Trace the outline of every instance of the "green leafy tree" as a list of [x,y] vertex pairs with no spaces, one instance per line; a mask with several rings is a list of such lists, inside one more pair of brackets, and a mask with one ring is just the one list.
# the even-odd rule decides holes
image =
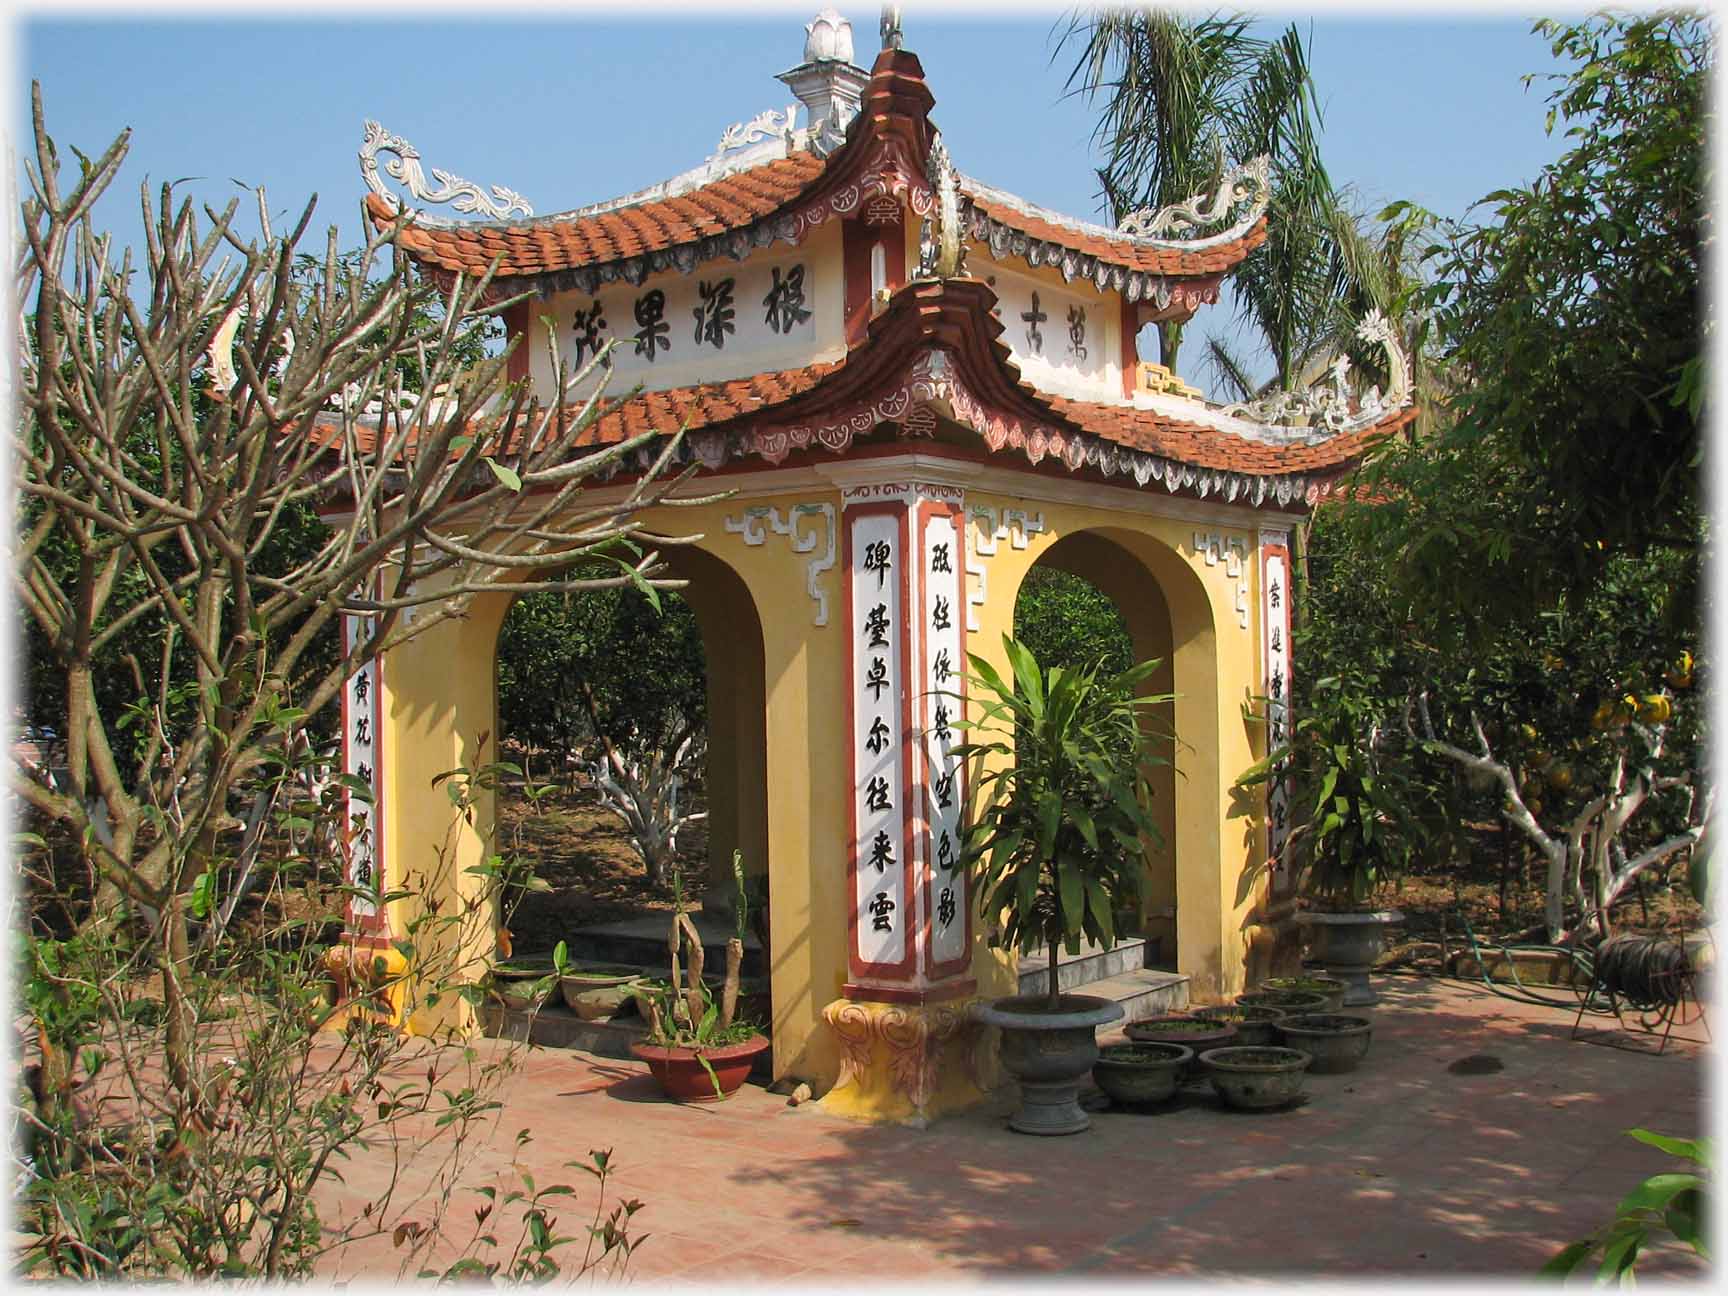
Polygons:
[[[1192,17],[1148,7],[1092,10],[1073,18],[1061,41],[1082,46],[1066,84],[1103,108],[1093,136],[1107,159],[1098,174],[1115,221],[1136,208],[1162,208],[1216,188],[1227,162],[1269,156],[1273,169],[1267,240],[1236,271],[1235,286],[1241,316],[1256,328],[1272,356],[1280,386],[1288,386],[1320,334],[1330,333],[1327,306],[1336,260],[1331,231],[1335,198],[1316,144],[1319,118],[1306,45],[1293,25],[1271,40],[1251,34],[1252,19],[1236,13]],[[1159,321],[1160,362],[1174,371],[1186,321]]]
[[1035,565],[1024,580],[1015,604],[1014,638],[1026,645],[1040,662],[1050,666],[1079,667],[1098,665],[1106,674],[1117,674],[1132,665],[1132,642],[1123,618],[1112,600],[1083,578],[1059,570]]
[[1048,1002],[1053,1011],[1059,1006],[1057,963],[1059,945],[1075,954],[1083,937],[1108,949],[1115,944],[1114,908],[1124,898],[1137,895],[1146,845],[1160,840],[1150,814],[1149,770],[1157,763],[1143,721],[1144,709],[1170,701],[1170,695],[1135,695],[1160,664],[1152,660],[1112,675],[1097,666],[1043,668],[1025,646],[1005,636],[1003,645],[1013,673],[1005,680],[986,660],[972,654],[971,706],[979,718],[965,723],[971,738],[954,752],[971,766],[968,782],[976,806],[965,831],[962,860],[975,876],[979,910],[989,920],[1001,915],[1003,940],[1025,954],[1042,942],[1049,952]]

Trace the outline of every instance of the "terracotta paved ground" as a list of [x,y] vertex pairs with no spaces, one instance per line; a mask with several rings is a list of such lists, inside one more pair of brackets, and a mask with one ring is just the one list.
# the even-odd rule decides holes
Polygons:
[[[1014,1276],[1383,1274],[1431,1277],[1528,1276],[1561,1246],[1606,1221],[1616,1200],[1642,1177],[1675,1164],[1620,1132],[1635,1125],[1678,1136],[1704,1132],[1702,1049],[1675,1045],[1659,1057],[1569,1040],[1572,1014],[1514,1002],[1453,982],[1384,976],[1373,1047],[1358,1072],[1309,1079],[1310,1102],[1281,1114],[1232,1114],[1197,1092],[1152,1115],[1099,1111],[1087,1134],[1035,1140],[1005,1128],[1006,1102],[917,1131],[855,1124],[749,1086],[726,1105],[681,1107],[661,1101],[641,1066],[555,1049],[524,1054],[490,1145],[463,1157],[470,1183],[516,1183],[509,1163],[517,1129],[528,1126],[534,1138],[517,1160],[541,1184],[570,1181],[591,1207],[592,1190],[561,1163],[594,1147],[613,1147],[618,1191],[644,1200],[637,1231],[652,1234],[629,1267],[636,1284],[767,1279],[819,1284],[901,1279],[978,1280]],[[378,1240],[336,1254],[330,1275],[371,1279],[394,1275],[402,1256]],[[353,1211],[383,1180],[383,1157],[372,1153],[347,1170],[348,1185],[327,1195],[325,1220]],[[1703,1275],[1690,1253],[1669,1244],[1640,1265],[1641,1277]],[[1505,1069],[1487,1075],[1450,1074],[1448,1064],[1474,1053],[1498,1057]],[[582,1212],[569,1208],[559,1222],[576,1231]]]

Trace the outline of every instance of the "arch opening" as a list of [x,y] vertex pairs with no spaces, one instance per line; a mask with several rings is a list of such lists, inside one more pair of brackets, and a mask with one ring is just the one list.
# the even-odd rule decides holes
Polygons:
[[[1170,611],[1158,580],[1135,555],[1097,532],[1077,532],[1055,542],[1033,563],[1017,593],[1014,612],[1015,636],[1030,647],[1043,665],[1084,666],[1100,663],[1110,673],[1155,657],[1162,665],[1141,687],[1144,694],[1171,694],[1174,690],[1173,635]],[[1158,763],[1152,775],[1152,814],[1162,841],[1147,854],[1137,906],[1118,914],[1118,932],[1145,939],[1146,966],[1173,971],[1178,967],[1177,922],[1174,702],[1149,708],[1144,719]]]

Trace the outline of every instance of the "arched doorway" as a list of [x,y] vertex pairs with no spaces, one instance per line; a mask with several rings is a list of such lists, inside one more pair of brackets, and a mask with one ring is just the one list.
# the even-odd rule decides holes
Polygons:
[[[636,589],[534,595],[475,606],[493,624],[495,752],[555,785],[550,816],[526,811],[520,779],[502,779],[492,807],[499,843],[522,847],[554,890],[524,897],[510,923],[516,957],[544,956],[563,940],[574,958],[663,968],[672,895],[670,872],[656,882],[632,849],[621,819],[603,808],[591,776],[608,743],[636,763],[648,750],[664,757],[687,735],[693,740],[680,795],[703,806],[706,817],[681,831],[676,854],[686,902],[708,947],[711,969],[725,965],[719,948],[733,932],[735,905],[734,850],[741,855],[751,910],[745,944],[746,1001],[763,1027],[770,1025],[765,691],[762,624],[747,586],[725,562],[699,547],[668,547],[665,575],[683,587],[658,591],[659,611]],[[563,767],[563,750],[572,746],[580,753],[574,770]],[[591,636],[582,644],[556,642],[571,634]]]
[[[1154,657],[1163,665],[1141,688],[1148,695],[1174,692],[1173,641],[1169,608],[1155,577],[1131,552],[1099,533],[1087,531],[1066,535],[1044,550],[1027,573],[1016,596],[1014,620],[1016,636],[1031,643],[1044,665],[1087,665],[1100,661],[1112,672]],[[1152,776],[1153,814],[1163,845],[1147,856],[1138,911],[1123,931],[1146,939],[1148,966],[1174,970],[1178,967],[1177,930],[1174,703],[1165,703],[1146,712],[1146,729],[1158,736],[1152,750],[1161,759]]]

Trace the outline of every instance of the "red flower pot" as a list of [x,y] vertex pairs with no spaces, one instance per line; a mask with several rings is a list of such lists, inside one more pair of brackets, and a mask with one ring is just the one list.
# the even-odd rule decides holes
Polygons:
[[[668,1098],[678,1101],[715,1101],[730,1096],[740,1088],[749,1074],[755,1057],[770,1045],[770,1041],[758,1033],[742,1043],[701,1049],[667,1046],[635,1041],[630,1046],[631,1053],[646,1064]],[[698,1052],[708,1062],[708,1069],[698,1059]],[[716,1094],[716,1080],[721,1091]]]

